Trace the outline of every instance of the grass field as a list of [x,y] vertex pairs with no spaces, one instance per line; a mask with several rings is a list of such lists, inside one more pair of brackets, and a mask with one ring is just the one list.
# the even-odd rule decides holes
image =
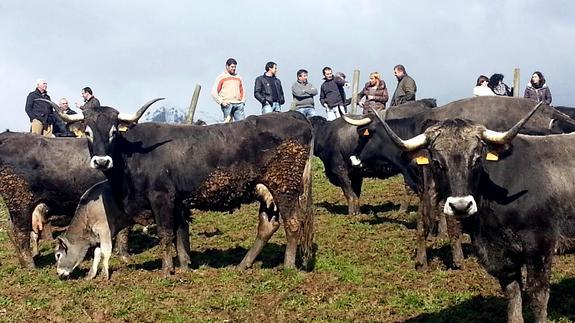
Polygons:
[[[385,181],[367,180],[364,184],[362,215],[348,216],[341,190],[327,183],[319,160],[314,160],[314,195],[317,251],[315,269],[311,272],[281,269],[285,241],[282,229],[273,237],[252,269],[239,272],[235,268],[255,238],[257,205],[248,205],[233,213],[196,212],[190,227],[191,234],[193,270],[166,277],[162,276],[156,251],[157,239],[136,229],[132,232],[130,246],[133,256],[128,265],[113,257],[111,262],[112,274],[110,282],[99,277],[91,281],[83,279],[91,263],[84,261],[71,280],[62,281],[57,278],[54,262],[52,242],[44,242],[37,262],[40,268],[32,272],[19,267],[6,233],[5,214],[0,223],[0,322],[95,321],[118,322],[128,321],[139,322],[166,321],[176,322],[221,321],[275,322],[282,321],[484,322],[504,322],[506,318],[506,305],[495,279],[488,275],[477,262],[469,242],[464,246],[466,257],[464,270],[450,270],[447,265],[450,254],[447,241],[436,239],[430,246],[431,269],[421,273],[414,269],[415,229],[415,216],[398,213],[397,197],[403,194],[402,178],[398,176]],[[575,255],[556,257],[553,273],[549,314],[553,322],[575,322]]]

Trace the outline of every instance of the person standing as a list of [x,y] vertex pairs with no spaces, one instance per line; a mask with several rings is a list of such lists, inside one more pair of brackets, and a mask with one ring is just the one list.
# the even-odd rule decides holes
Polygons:
[[371,72],[369,78],[369,82],[366,83],[362,91],[358,93],[358,98],[359,104],[363,109],[363,115],[369,113],[370,109],[374,109],[378,111],[378,113],[384,111],[389,97],[387,88],[385,82],[381,79],[381,75],[377,72]]
[[496,95],[501,96],[512,96],[512,92],[509,86],[503,82],[504,76],[504,75],[498,73],[494,73],[490,78],[488,84],[488,86]]
[[416,93],[417,89],[415,81],[408,75],[403,65],[399,64],[394,67],[394,74],[398,81],[397,87],[396,88],[391,102],[390,107],[399,105],[407,102],[416,100]]
[[31,124],[30,131],[32,133],[43,135],[49,137],[53,137],[53,124],[55,120],[54,112],[52,107],[49,103],[35,100],[37,99],[43,99],[50,100],[50,97],[47,93],[47,82],[43,79],[36,79],[36,89],[28,94],[26,101],[25,110],[29,118]]
[[321,86],[320,95],[320,102],[326,110],[327,118],[326,118],[329,122],[340,117],[338,107],[341,107],[345,112],[346,94],[345,96],[344,86],[349,86],[345,79],[345,75],[339,73],[334,76],[332,68],[328,67],[323,67],[322,72],[325,80]]
[[542,73],[537,71],[532,74],[531,79],[525,90],[524,94],[524,98],[532,99],[550,105],[552,101],[552,98],[550,90],[546,83],[546,81]]
[[276,77],[278,70],[277,64],[273,62],[268,62],[265,66],[266,72],[262,75],[258,76],[255,81],[254,92],[254,96],[262,104],[262,114],[273,112],[281,112],[281,107],[285,102],[281,81]]
[[245,110],[245,100],[246,100],[243,82],[242,78],[237,73],[237,61],[233,58],[229,58],[226,62],[225,71],[220,74],[216,79],[211,94],[214,100],[220,105],[224,118],[224,122],[229,122],[243,120],[245,117],[244,108]]
[[98,99],[93,95],[93,90],[89,87],[84,87],[82,90],[81,94],[84,100],[84,104],[80,105],[79,103],[75,103],[76,107],[82,110],[89,108],[100,107],[100,103]]
[[473,95],[476,96],[495,96],[495,93],[488,86],[489,78],[483,75],[480,75],[476,81],[476,85],[473,89]]
[[[54,114],[56,120],[54,123],[54,127],[53,132],[56,137],[73,137],[76,135],[72,131],[68,130],[66,123],[60,118],[58,114]],[[67,98],[61,98],[58,103],[59,109],[61,113],[68,115],[72,115],[77,114],[77,112],[69,108],[69,104]]]
[[303,114],[309,118],[315,116],[314,100],[314,96],[318,94],[318,90],[310,83],[308,81],[308,71],[304,69],[297,70],[297,80],[292,86],[292,92],[294,104],[294,109]]

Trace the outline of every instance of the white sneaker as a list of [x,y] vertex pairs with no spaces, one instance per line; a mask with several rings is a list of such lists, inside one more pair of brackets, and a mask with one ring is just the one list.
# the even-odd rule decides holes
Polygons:
[[353,155],[349,157],[352,166],[357,167],[361,166],[361,160],[354,155]]

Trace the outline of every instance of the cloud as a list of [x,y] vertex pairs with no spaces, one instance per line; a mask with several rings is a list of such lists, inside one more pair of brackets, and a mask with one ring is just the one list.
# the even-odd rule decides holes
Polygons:
[[361,83],[366,82],[369,72],[380,70],[392,93],[396,83],[392,74],[392,66],[403,63],[418,84],[418,97],[436,97],[441,104],[470,95],[478,74],[503,73],[510,84],[514,67],[521,67],[523,87],[534,70],[541,70],[547,78],[557,105],[573,105],[575,100],[569,80],[575,69],[570,57],[574,46],[568,41],[575,32],[575,22],[569,17],[575,5],[568,1],[556,1],[542,4],[538,1],[506,1],[495,4],[477,0],[463,2],[452,0],[439,2],[415,1],[338,1],[227,1],[160,3],[153,1],[101,1],[91,4],[56,0],[49,3],[33,0],[24,2],[8,1],[0,3],[0,71],[4,77],[0,82],[1,114],[0,127],[26,131],[29,126],[24,110],[25,96],[33,90],[35,78],[44,77],[49,81],[49,92],[54,99],[65,96],[72,102],[79,101],[81,87],[91,86],[102,103],[131,113],[152,97],[167,97],[166,105],[187,109],[195,84],[203,85],[197,110],[221,119],[220,109],[208,95],[214,79],[221,72],[228,57],[234,57],[239,61],[238,72],[244,77],[249,98],[246,110],[248,114],[260,114],[260,106],[253,98],[253,82],[264,70],[265,62],[272,60],[278,63],[284,89],[289,91],[297,70],[302,67],[310,70],[310,81],[318,87],[321,83],[321,67],[328,65],[351,76],[354,69],[361,69]]

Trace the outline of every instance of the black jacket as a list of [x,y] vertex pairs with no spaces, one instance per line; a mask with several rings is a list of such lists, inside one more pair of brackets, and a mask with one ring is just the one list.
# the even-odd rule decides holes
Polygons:
[[40,101],[35,101],[35,99],[41,98],[45,99],[50,100],[50,96],[46,92],[42,93],[37,89],[28,94],[26,101],[25,110],[31,123],[34,118],[38,120],[44,124],[53,124],[55,120],[52,106],[48,103]]
[[[76,135],[68,129],[66,122],[65,122],[56,114],[54,114],[55,118],[55,120],[53,130],[53,134],[57,137],[73,137]],[[77,112],[69,108],[66,112],[67,115],[72,115],[77,114]]]
[[[254,91],[254,95],[257,100],[262,104],[262,107],[266,105],[266,104],[270,105],[273,101],[272,96],[272,89],[267,77],[266,78],[265,74],[257,77],[255,81]],[[282,106],[285,102],[284,93],[281,85],[281,81],[277,78],[273,77],[277,91],[278,97],[278,103]]]
[[330,109],[339,105],[345,105],[346,101],[346,96],[343,87],[346,82],[345,80],[339,77],[335,76],[332,80],[326,80],[321,86],[320,97],[320,101],[323,107],[327,104]]

